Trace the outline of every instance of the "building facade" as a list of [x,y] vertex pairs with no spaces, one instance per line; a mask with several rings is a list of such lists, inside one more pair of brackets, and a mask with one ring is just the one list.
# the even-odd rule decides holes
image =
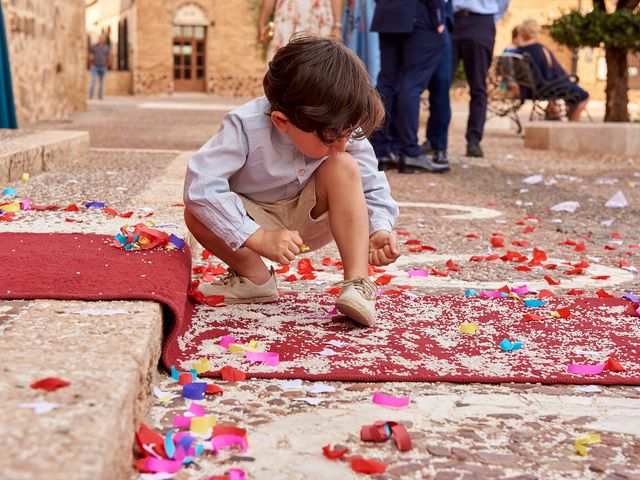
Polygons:
[[107,75],[106,94],[166,94],[176,92],[204,92],[222,95],[258,95],[261,90],[261,81],[266,68],[261,47],[257,45],[257,18],[259,1],[253,0],[86,0],[86,27],[91,43],[102,33],[108,35],[114,56],[114,70]]
[[84,5],[85,0],[1,0],[5,21],[17,118],[20,126],[45,120],[66,118],[71,112],[86,109],[86,51],[83,47],[85,38]]

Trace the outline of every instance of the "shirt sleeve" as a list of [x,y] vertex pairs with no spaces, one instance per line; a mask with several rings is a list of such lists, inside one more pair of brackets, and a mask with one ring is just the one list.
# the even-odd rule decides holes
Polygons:
[[498,11],[494,16],[494,21],[497,22],[506,12],[508,8],[510,0],[498,0]]
[[399,212],[397,205],[391,196],[390,187],[385,174],[382,172],[378,171],[378,162],[371,145],[367,139],[361,139],[347,145],[346,151],[355,158],[360,168],[363,187],[369,215],[369,235],[379,230],[383,230],[392,231],[398,216]]
[[249,237],[258,230],[259,225],[249,217],[239,196],[229,189],[229,178],[245,165],[248,153],[248,142],[240,119],[232,113],[225,115],[220,131],[206,143],[188,162],[184,188],[184,201],[186,209],[223,240],[234,250],[240,248]]

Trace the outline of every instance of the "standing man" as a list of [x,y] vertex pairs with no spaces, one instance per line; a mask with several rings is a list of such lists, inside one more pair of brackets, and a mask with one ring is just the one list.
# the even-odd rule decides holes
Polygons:
[[98,43],[90,46],[89,57],[91,72],[91,77],[89,99],[93,98],[96,78],[97,76],[99,81],[98,94],[98,98],[102,101],[104,90],[104,79],[107,69],[111,67],[111,47],[106,41],[105,35],[101,34],[99,37]]
[[[435,164],[422,152],[417,140],[420,100],[420,96],[429,83],[441,59],[445,46],[445,0],[378,0],[370,31],[379,32],[381,66],[377,82],[377,87],[385,106],[385,120],[382,128],[373,135],[371,139],[381,170],[397,164],[400,173],[427,172],[444,172],[449,167]],[[400,157],[398,161],[393,151],[397,141],[400,147]]]
[[449,169],[447,153],[449,124],[451,119],[451,109],[449,92],[452,81],[452,52],[451,33],[454,27],[454,18],[452,4],[452,0],[446,0],[445,12],[446,28],[443,34],[445,38],[445,48],[441,59],[428,85],[429,97],[429,117],[426,129],[426,139],[422,146],[423,153],[427,155],[432,154],[432,161]]
[[453,0],[453,7],[455,19],[455,29],[452,34],[452,43],[453,73],[457,70],[460,59],[462,59],[466,76],[470,89],[469,115],[466,132],[467,147],[466,155],[470,157],[483,157],[483,152],[480,145],[482,139],[487,107],[487,86],[486,79],[492,58],[496,32],[495,23],[506,11],[510,0]]

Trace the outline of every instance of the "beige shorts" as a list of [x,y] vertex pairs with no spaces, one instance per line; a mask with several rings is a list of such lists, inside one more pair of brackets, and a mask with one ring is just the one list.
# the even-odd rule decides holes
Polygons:
[[298,231],[304,243],[312,250],[319,249],[333,240],[329,223],[329,211],[324,213],[316,219],[312,218],[311,211],[316,204],[315,181],[312,177],[298,196],[273,203],[264,203],[255,201],[239,194],[245,208],[250,217],[262,227],[269,230],[276,229],[285,229]]

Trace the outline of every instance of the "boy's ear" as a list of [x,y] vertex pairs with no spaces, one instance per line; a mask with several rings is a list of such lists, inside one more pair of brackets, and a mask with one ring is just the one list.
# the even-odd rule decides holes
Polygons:
[[289,128],[291,124],[290,123],[287,116],[283,113],[279,111],[273,111],[271,114],[271,118],[272,122],[277,129],[281,132],[286,132]]

